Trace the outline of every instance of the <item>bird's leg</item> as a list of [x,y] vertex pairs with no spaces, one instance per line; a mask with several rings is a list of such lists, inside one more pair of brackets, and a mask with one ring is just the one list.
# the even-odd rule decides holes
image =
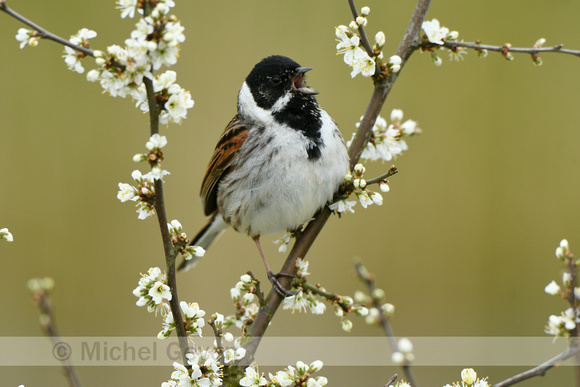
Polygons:
[[273,287],[280,296],[285,297],[294,295],[298,292],[292,292],[284,288],[280,283],[277,278],[280,276],[286,276],[293,277],[292,275],[281,273],[275,275],[270,268],[267,262],[264,254],[259,240],[259,236],[257,236],[252,238],[256,244],[266,269],[268,278],[272,284]]

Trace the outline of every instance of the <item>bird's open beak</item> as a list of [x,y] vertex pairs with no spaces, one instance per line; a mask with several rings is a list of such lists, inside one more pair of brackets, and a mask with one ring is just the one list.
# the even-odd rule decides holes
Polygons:
[[299,67],[293,81],[293,87],[298,91],[303,94],[310,95],[315,95],[320,93],[309,86],[307,86],[304,80],[304,73],[314,69],[313,68],[305,67]]

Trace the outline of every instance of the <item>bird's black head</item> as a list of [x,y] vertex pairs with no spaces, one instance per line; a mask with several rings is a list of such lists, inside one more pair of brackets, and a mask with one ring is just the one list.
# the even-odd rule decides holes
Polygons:
[[314,100],[312,96],[319,93],[307,86],[304,80],[304,73],[312,69],[311,68],[301,67],[298,63],[287,57],[279,55],[276,55],[265,58],[256,64],[245,80],[258,106],[269,111],[279,99],[288,95],[289,97],[295,95],[304,98]]

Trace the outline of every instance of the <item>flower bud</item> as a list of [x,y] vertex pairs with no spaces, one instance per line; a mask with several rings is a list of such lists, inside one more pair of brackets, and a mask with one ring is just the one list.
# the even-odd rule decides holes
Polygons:
[[560,289],[559,285],[554,281],[552,281],[545,287],[545,291],[547,294],[554,295],[559,294],[561,290]]
[[365,6],[361,8],[361,15],[366,16],[370,13],[370,8],[367,6]]
[[378,300],[382,299],[385,295],[385,293],[383,289],[379,288],[375,288],[372,293],[372,297],[376,300]]
[[459,34],[458,31],[451,31],[447,36],[447,40],[457,40]]
[[564,286],[569,287],[572,283],[572,275],[568,272],[564,272],[563,275],[562,281]]
[[397,346],[398,346],[399,351],[403,353],[411,353],[413,350],[413,346],[411,342],[408,338],[401,338],[398,342]]
[[391,357],[392,362],[396,365],[400,365],[404,363],[405,359],[405,356],[400,352],[397,351],[392,354],[392,359]]
[[393,315],[395,311],[395,307],[393,304],[389,303],[386,303],[381,306],[381,309],[386,316],[391,316]]
[[385,43],[386,40],[385,35],[382,31],[379,31],[375,36],[375,41],[379,49],[383,47]]
[[342,319],[341,322],[341,327],[344,331],[349,332],[351,331],[353,325],[351,321],[347,319]]
[[390,57],[388,63],[393,66],[398,65],[399,65],[402,63],[402,59],[398,55],[394,55]]
[[356,164],[354,168],[354,172],[360,175],[361,173],[362,175],[365,171],[365,167],[362,164],[358,163],[360,164]]
[[317,360],[313,362],[310,364],[309,370],[311,374],[312,373],[319,371],[323,366],[323,362],[319,360]]
[[367,297],[365,293],[359,290],[356,290],[354,294],[354,298],[355,302],[360,303],[365,303],[367,299]]

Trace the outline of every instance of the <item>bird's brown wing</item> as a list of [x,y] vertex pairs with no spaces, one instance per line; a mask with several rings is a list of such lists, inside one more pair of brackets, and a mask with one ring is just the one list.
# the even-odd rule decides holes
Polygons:
[[209,215],[215,212],[217,208],[217,191],[220,181],[227,173],[229,166],[248,136],[248,127],[236,115],[230,122],[225,129],[218,142],[208,165],[202,184],[200,194],[205,214]]

